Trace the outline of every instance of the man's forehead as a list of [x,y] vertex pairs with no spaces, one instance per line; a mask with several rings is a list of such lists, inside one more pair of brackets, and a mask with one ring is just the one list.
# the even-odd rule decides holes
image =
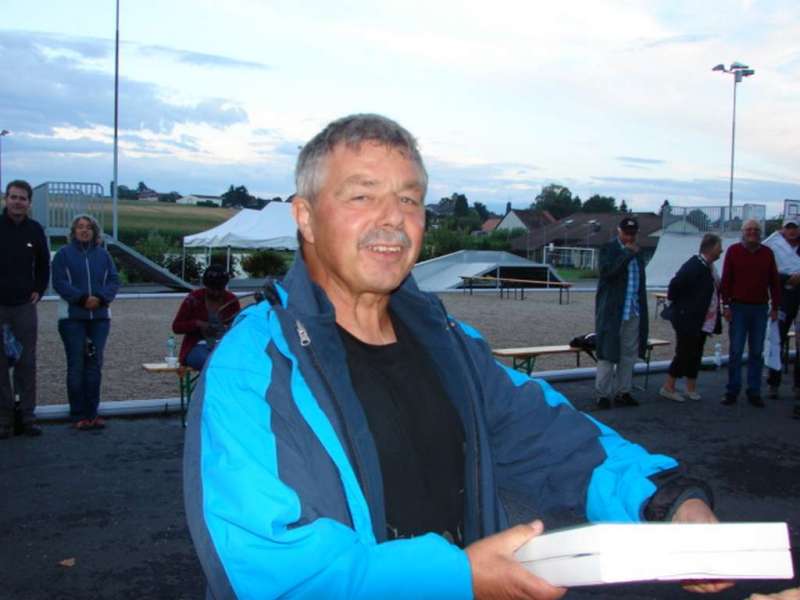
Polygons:
[[8,191],[8,195],[24,195],[25,198],[28,198],[28,193],[26,189],[14,186],[11,186]]

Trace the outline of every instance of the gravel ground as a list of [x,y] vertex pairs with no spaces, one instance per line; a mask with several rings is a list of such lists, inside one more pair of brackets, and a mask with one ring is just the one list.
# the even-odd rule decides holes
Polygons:
[[[528,293],[524,300],[498,298],[495,294],[465,295],[459,292],[440,295],[449,312],[479,329],[492,347],[512,347],[538,345],[565,344],[575,336],[594,331],[594,292],[573,293],[569,304],[558,305],[558,293],[542,292]],[[177,397],[175,377],[151,375],[143,371],[141,363],[161,361],[166,352],[166,342],[172,322],[182,297],[153,299],[119,299],[112,304],[113,317],[111,331],[106,349],[101,398],[105,401]],[[57,329],[57,302],[47,301],[39,305],[38,379],[38,404],[66,404],[64,351]],[[575,361],[570,355],[539,358],[536,370],[544,370],[574,367]],[[659,318],[650,320],[650,336],[675,341],[670,324]],[[671,359],[673,346],[654,350],[653,360]],[[723,353],[727,353],[727,335],[717,338],[722,343]],[[712,343],[706,345],[706,355],[713,352]],[[582,366],[590,365],[592,360],[583,358]],[[653,314],[654,300],[649,308]]]

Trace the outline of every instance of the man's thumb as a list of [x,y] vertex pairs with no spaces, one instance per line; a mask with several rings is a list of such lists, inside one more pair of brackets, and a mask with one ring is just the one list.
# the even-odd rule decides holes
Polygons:
[[544,529],[543,524],[541,520],[537,520],[530,523],[518,525],[506,531],[508,537],[507,541],[511,550],[515,551],[527,542],[542,533]]

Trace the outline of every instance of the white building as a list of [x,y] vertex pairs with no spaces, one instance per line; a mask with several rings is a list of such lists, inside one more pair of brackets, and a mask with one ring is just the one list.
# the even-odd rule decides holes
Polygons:
[[176,204],[185,205],[196,205],[200,202],[213,202],[217,206],[222,206],[222,199],[220,196],[216,196],[196,194],[190,194],[177,199]]

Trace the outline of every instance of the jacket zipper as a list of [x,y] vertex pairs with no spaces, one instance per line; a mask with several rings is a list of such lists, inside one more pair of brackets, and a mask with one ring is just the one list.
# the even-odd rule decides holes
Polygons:
[[[478,529],[478,539],[485,537],[485,530],[482,517],[482,501],[480,485],[481,457],[479,426],[477,415],[477,405],[473,394],[471,394],[472,398],[470,405],[473,422],[475,450],[475,474],[476,522]],[[458,334],[451,332],[457,340],[465,357],[469,356],[468,351],[465,346],[464,342]],[[455,329],[456,324],[446,316],[445,317],[451,330]],[[471,379],[474,387],[475,383],[472,369],[467,369]]]
[[[362,486],[368,508],[370,495],[369,488],[365,473],[360,457],[353,444],[347,422],[336,395],[331,384],[330,384],[311,344],[311,340],[305,328],[299,320],[295,320],[295,324],[301,346],[307,349],[313,365],[320,377],[326,389],[332,400],[338,418],[341,423],[347,447],[355,462],[356,472],[357,477]],[[352,514],[351,519],[355,524]]]
[[[91,275],[88,256],[88,252],[84,250],[84,256],[86,268],[87,278],[87,284],[89,296],[92,296]],[[91,321],[93,318],[93,310],[89,310],[89,315]]]

